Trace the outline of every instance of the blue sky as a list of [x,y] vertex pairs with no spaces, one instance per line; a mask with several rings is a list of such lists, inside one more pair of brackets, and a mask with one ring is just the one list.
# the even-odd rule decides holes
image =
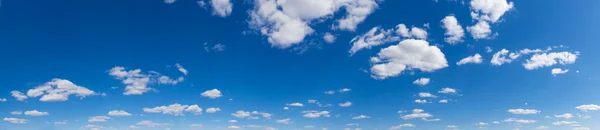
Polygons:
[[600,105],[599,85],[597,51],[600,31],[600,1],[571,1],[557,0],[535,1],[493,0],[272,0],[155,0],[55,1],[2,0],[0,7],[0,58],[2,62],[0,81],[0,130],[85,130],[89,129],[118,130],[138,129],[163,130],[205,129],[210,130],[242,129],[249,130],[370,130],[403,129],[426,130],[437,129],[460,130],[552,129],[599,130]]

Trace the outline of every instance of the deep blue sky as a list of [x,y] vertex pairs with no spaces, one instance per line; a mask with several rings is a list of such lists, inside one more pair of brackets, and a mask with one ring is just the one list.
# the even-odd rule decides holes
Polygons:
[[[399,124],[412,124],[417,127],[404,129],[445,129],[449,124],[468,130],[483,127],[490,129],[511,129],[521,125],[522,130],[545,126],[554,129],[572,129],[580,126],[552,125],[558,121],[575,121],[583,127],[600,130],[599,112],[577,110],[577,106],[588,104],[600,104],[598,68],[600,52],[596,51],[600,37],[600,1],[589,0],[571,1],[557,0],[535,1],[514,1],[514,7],[503,15],[498,23],[490,23],[492,31],[499,35],[489,39],[474,39],[466,28],[477,23],[471,16],[470,0],[464,2],[421,0],[397,0],[377,1],[378,8],[352,31],[331,29],[336,20],[345,16],[346,10],[341,9],[333,15],[313,21],[309,26],[316,31],[291,48],[275,48],[259,30],[251,28],[249,13],[254,7],[254,1],[232,0],[233,10],[226,18],[213,15],[212,6],[199,7],[197,1],[179,0],[171,4],[158,0],[106,0],[102,1],[70,0],[37,1],[33,0],[3,0],[0,9],[0,73],[0,98],[8,100],[0,103],[0,130],[79,130],[90,124],[108,129],[125,129],[143,120],[172,124],[150,128],[140,125],[141,129],[190,129],[189,124],[203,124],[205,129],[225,129],[230,126],[239,126],[245,129],[264,129],[268,126],[282,130],[326,128],[336,130],[345,128],[386,129]],[[427,42],[440,48],[448,63],[448,67],[429,72],[415,70],[381,80],[372,78],[370,58],[375,56],[383,48],[398,44],[396,41],[362,50],[351,56],[348,51],[352,46],[351,39],[364,33],[377,26],[386,29],[394,28],[399,23],[422,28],[424,24],[429,23]],[[490,63],[493,54],[504,48],[512,52],[527,48],[532,49],[564,45],[549,52],[580,52],[574,64],[557,64],[533,70],[524,69],[523,65],[533,54],[525,55],[508,64],[497,66]],[[81,99],[72,94],[66,102],[42,102],[35,96],[20,102],[10,94],[14,90],[26,93],[30,90],[55,78],[65,79],[98,93]],[[173,78],[184,76],[185,80],[175,85],[151,83],[147,86],[158,90],[136,95],[123,95],[126,85],[108,73],[114,66],[122,66],[128,70],[141,69],[144,74],[154,71]],[[181,116],[145,112],[141,109],[174,104],[197,105],[203,108],[218,107],[222,111],[198,115],[187,113]],[[465,30],[464,42],[454,45],[444,42],[445,31],[440,20],[449,15],[454,15]],[[272,114],[271,119],[243,119],[232,116],[237,110],[266,112]],[[106,116],[110,110],[125,110],[133,116],[113,117],[105,122],[87,122],[90,116]],[[419,119],[402,119],[414,109],[422,109],[440,121],[429,122]],[[457,66],[456,62],[475,53],[482,54],[483,63]],[[304,118],[303,110],[329,111],[332,117]],[[204,92],[215,88],[221,91],[223,96],[215,99],[199,96]],[[47,116],[12,115],[13,111],[31,111],[49,112]],[[533,109],[542,111],[536,114],[511,114],[508,109]],[[535,123],[521,124],[502,121],[509,118],[535,120]],[[321,38],[327,31],[337,36],[334,43],[325,43]],[[423,87],[412,82],[421,77],[430,78],[431,82]],[[458,90],[457,94],[442,94],[437,91],[446,87]],[[291,110],[283,111],[287,103],[301,102],[305,107],[290,107]],[[189,75],[183,75],[173,66],[177,63],[188,69]],[[12,124],[7,118],[27,119],[27,124]],[[348,88],[350,92],[329,95],[323,92]],[[553,68],[570,69],[567,73],[555,75],[551,74]],[[429,92],[438,98],[419,98],[419,92]],[[226,46],[223,51],[205,50],[217,44]],[[292,124],[276,124],[276,120],[291,118]],[[567,120],[554,116],[569,113],[576,116]],[[309,98],[331,106],[320,106],[308,103]],[[341,107],[337,104],[348,101],[353,102],[351,107]],[[431,103],[417,104],[415,99],[427,99]],[[363,114],[371,118],[358,120],[351,118]],[[449,99],[450,103],[437,103],[442,99]],[[477,126],[477,122],[486,122],[487,126]],[[248,125],[260,125],[266,127],[252,128]],[[493,52],[485,52],[488,45]],[[356,122],[359,126],[346,126]],[[53,124],[66,121],[65,125]],[[227,123],[235,119],[238,123]],[[398,111],[408,111],[399,115]]]

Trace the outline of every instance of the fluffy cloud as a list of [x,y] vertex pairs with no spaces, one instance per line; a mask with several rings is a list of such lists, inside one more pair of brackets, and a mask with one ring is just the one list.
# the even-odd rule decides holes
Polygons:
[[413,70],[417,69],[426,72],[430,72],[447,67],[448,65],[445,56],[438,47],[434,46],[429,46],[429,42],[421,40],[408,39],[400,42],[399,44],[388,47],[383,49],[379,52],[377,57],[372,57],[371,61],[373,64],[371,68],[372,77],[376,79],[382,80],[391,77],[397,76],[405,70]]
[[430,93],[422,92],[420,94],[419,92],[419,97],[424,98],[435,98],[438,97]]
[[575,117],[570,113],[564,113],[566,114],[559,115],[555,115],[556,118],[560,118],[569,119]]
[[362,119],[367,119],[371,117],[369,116],[364,115],[360,115],[358,116],[357,116],[351,118],[355,120]]
[[471,14],[474,20],[475,19],[489,21],[494,23],[499,21],[498,20],[508,11],[509,11],[514,8],[514,6],[513,2],[507,2],[507,0],[472,0],[470,3],[471,10]]
[[418,103],[422,104],[427,103],[427,100],[416,99],[415,102]]
[[441,99],[443,100],[439,100],[439,103],[446,103],[450,102],[446,99]]
[[510,118],[506,119],[502,122],[512,122],[520,124],[525,124],[536,123],[536,121],[534,120],[529,120],[519,119],[513,118]]
[[567,125],[578,124],[578,122],[574,121],[558,121],[551,123],[554,125]]
[[214,99],[218,98],[222,96],[221,92],[217,89],[214,89],[206,91],[202,93],[201,92],[201,96],[211,98],[209,99]]
[[388,129],[393,130],[399,130],[403,128],[410,127],[417,127],[415,125],[411,124],[400,124],[402,125],[393,126]]
[[407,120],[409,119],[420,118],[424,120],[427,120],[427,118],[432,117],[434,116],[428,113],[424,113],[424,110],[420,109],[413,109],[412,114],[408,114],[401,117],[403,119]]
[[418,79],[414,81],[413,80],[413,84],[419,85],[423,86],[428,84],[430,82],[430,78],[420,78]]
[[178,63],[174,65],[176,66],[176,68],[182,73],[185,75],[189,74],[188,73],[188,70],[183,67],[183,66]]
[[239,111],[236,111],[236,113],[232,113],[231,115],[238,118],[244,118],[250,116],[251,114],[250,112],[241,110],[237,110]]
[[16,100],[21,101],[25,101],[23,100],[28,99],[28,97],[24,94],[21,92],[14,90],[16,91],[11,91],[11,94]]
[[150,127],[158,127],[169,126],[173,124],[163,123],[156,123],[149,120],[144,120],[142,121],[141,121],[137,123],[136,124],[136,125]]
[[21,111],[13,111],[9,113],[12,115],[21,115],[24,113]]
[[518,58],[518,55],[510,55],[510,57],[506,57],[509,56],[509,51],[505,49],[501,49],[503,50],[496,52],[493,56],[491,61],[489,62],[491,63],[498,66],[507,63],[511,63],[514,59]]
[[7,121],[14,124],[24,124],[28,122],[29,121],[25,119],[15,118],[5,118],[2,120]]
[[337,104],[341,107],[349,107],[353,104],[352,103],[348,101],[343,103]]
[[[192,113],[196,115],[198,115],[202,114],[202,108],[197,105],[192,105],[188,107],[184,110],[184,111]],[[176,109],[178,109],[177,107]]]
[[[378,8],[378,5],[375,0],[335,0],[336,5],[342,6],[345,7],[345,8],[347,12],[346,16],[336,22],[339,23],[334,27],[336,28],[344,30],[348,30],[353,31],[356,29],[357,25],[361,23],[365,20],[367,16],[374,12],[374,10]],[[320,0],[323,1],[328,1],[326,0]]]
[[460,65],[469,64],[467,63],[481,64],[483,61],[482,56],[479,54],[475,54],[475,55],[467,57],[462,59],[458,62],[456,64],[460,66]]
[[452,94],[457,93],[456,89],[450,88],[443,88],[439,91],[437,92],[447,94]]
[[233,126],[230,126],[226,129],[241,129],[241,127],[232,125]]
[[476,25],[467,27],[467,31],[469,31],[474,39],[483,39],[490,38],[491,32],[492,34],[491,27],[488,22],[484,21],[479,21]]
[[514,114],[539,114],[541,111],[533,109],[509,109],[508,112]]
[[198,115],[202,113],[202,108],[201,108],[197,105],[182,105],[177,103],[166,106],[159,106],[152,108],[143,108],[143,111],[149,113],[160,113],[169,115],[180,116],[184,116],[183,111],[188,112]]
[[371,47],[381,45],[385,43],[395,42],[400,40],[400,37],[394,35],[394,30],[392,29],[386,30],[379,27],[374,27],[369,31],[365,34],[354,37],[350,42],[353,44],[349,52],[352,55],[362,49],[370,49]]
[[219,111],[221,111],[221,109],[219,108],[207,108],[206,111],[208,113],[215,113]]
[[50,114],[47,112],[41,112],[37,110],[33,110],[29,111],[25,111],[24,114],[24,115],[31,116],[47,116]]
[[216,15],[222,17],[226,17],[230,15],[232,11],[233,5],[230,0],[211,0],[211,4],[213,9],[213,15]]
[[109,111],[107,115],[112,116],[131,116],[131,114],[123,110],[111,110],[113,111]]
[[600,106],[593,104],[589,104],[585,105],[581,105],[576,107],[576,109],[586,112],[589,111],[595,111],[600,110]]
[[94,117],[90,117],[88,118],[88,122],[92,123],[99,122],[105,122],[109,119],[111,119],[110,117],[106,116],[92,116]]
[[334,43],[336,39],[336,36],[330,33],[325,33],[323,36],[324,41],[327,43]]
[[325,117],[330,117],[330,112],[326,111],[304,111],[301,113],[305,113],[304,114],[303,116],[307,118],[317,118],[322,116]]
[[8,100],[5,98],[0,98],[0,102],[6,102]]
[[563,74],[568,72],[569,70],[568,69],[564,69],[564,70],[560,68],[555,68],[551,70],[551,74],[554,75]]
[[284,119],[276,120],[276,123],[287,124],[291,124],[292,123],[290,118],[288,118]]
[[412,27],[411,29],[408,29],[406,25],[402,24],[398,24],[396,27],[396,31],[395,29],[396,34],[406,38],[412,38],[426,40],[428,34],[424,29],[416,27]]
[[286,105],[288,106],[298,107],[302,107],[305,106],[301,103],[295,102],[297,103],[292,103]]
[[462,27],[459,23],[455,16],[449,15],[451,16],[446,16],[442,21],[442,27],[447,30],[446,31],[445,36],[447,37],[443,40],[446,42],[450,44],[455,44],[465,41],[463,40],[464,36],[464,31]]
[[[270,119],[272,115],[268,113],[263,112],[253,111],[251,112],[242,110],[238,110],[238,111],[235,112],[237,113],[232,113],[231,115],[238,118],[245,118],[247,117],[249,119],[260,119],[260,117],[258,117],[258,116],[262,116],[263,118]],[[252,116],[254,115],[258,115],[256,116]]]
[[555,52],[551,53],[547,53],[535,54],[529,59],[523,65],[526,69],[531,70],[537,69],[541,67],[546,67],[551,66],[557,64],[563,64],[563,65],[567,64],[571,64],[575,63],[576,60],[579,53],[578,52],[574,53],[566,52]]
[[[156,82],[160,84],[169,84],[174,85],[184,80],[182,76],[177,79],[172,79],[167,76],[164,76],[157,72],[151,71],[151,74],[146,74],[142,73],[141,69],[129,70],[125,70],[125,68],[120,66],[116,66],[108,70],[109,75],[113,76],[114,78],[122,81],[122,83],[126,85],[124,95],[140,95],[153,89],[147,86],[151,83]],[[185,75],[187,73],[187,69],[186,71]]]

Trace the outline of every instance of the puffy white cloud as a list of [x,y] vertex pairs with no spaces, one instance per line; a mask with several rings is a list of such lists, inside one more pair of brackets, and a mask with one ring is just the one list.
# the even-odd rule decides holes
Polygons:
[[525,124],[536,123],[536,121],[534,120],[529,120],[519,119],[513,118],[510,118],[506,119],[502,122],[512,122],[520,124]]
[[564,113],[566,114],[556,115],[555,116],[556,118],[560,118],[569,119],[575,117],[570,113]]
[[210,3],[212,5],[213,11],[213,15],[216,15],[222,17],[226,17],[230,15],[232,11],[233,7],[233,5],[230,0],[211,0]]
[[456,44],[464,41],[464,32],[463,28],[459,23],[455,16],[451,15],[450,16],[446,16],[442,21],[442,27],[447,30],[446,31],[445,36],[447,37],[443,40],[446,42],[450,44]]
[[420,109],[413,109],[412,113],[410,114],[405,115],[400,118],[407,120],[408,119],[420,118],[424,120],[427,120],[427,118],[432,117],[434,116],[428,113],[424,113],[424,110]]
[[15,118],[5,118],[2,120],[7,121],[14,124],[24,124],[28,122],[29,121],[25,119]]
[[289,110],[289,107],[284,107],[283,110]]
[[420,92],[419,95],[419,97],[424,98],[435,98],[438,96],[432,95],[434,94],[424,92]]
[[188,108],[188,105],[182,105],[177,103],[166,106],[157,106],[153,108],[143,108],[143,111],[149,113],[160,113],[170,115],[178,116],[182,116],[184,115],[183,113],[186,108]]
[[106,116],[92,116],[94,117],[89,117],[88,120],[88,122],[92,123],[97,122],[106,122],[108,119],[112,119],[110,117]]
[[239,110],[237,111],[235,112],[237,113],[232,113],[231,115],[238,118],[243,118],[251,116],[251,113],[247,111]]
[[346,93],[351,91],[351,89],[349,88],[343,88],[337,91],[341,93]]
[[124,95],[141,95],[146,92],[154,90],[147,85],[154,82],[161,84],[169,84],[174,85],[184,80],[182,76],[177,79],[172,79],[167,76],[163,76],[156,72],[152,71],[150,73],[152,74],[146,74],[142,73],[141,69],[129,70],[125,70],[125,68],[120,66],[116,66],[108,70],[109,75],[113,76],[114,78],[122,81],[122,83],[126,85]]
[[161,84],[168,84],[175,85],[179,83],[179,82],[183,82],[184,80],[184,78],[182,77],[177,78],[179,79],[171,79],[170,77],[166,76],[161,76],[158,78],[158,82]]
[[362,49],[370,49],[371,47],[381,45],[385,43],[395,42],[400,40],[400,37],[394,35],[394,30],[392,29],[386,30],[379,27],[374,27],[369,31],[365,34],[354,37],[350,42],[353,44],[349,52],[352,55]]
[[358,116],[357,116],[351,118],[355,120],[362,119],[367,119],[371,117],[369,116],[364,115],[360,115]]
[[8,100],[5,98],[0,98],[0,102],[6,102]]
[[334,43],[336,39],[336,36],[330,33],[325,33],[323,36],[324,41],[327,43]]
[[450,102],[446,99],[441,99],[443,100],[439,100],[439,103],[446,103]]
[[324,92],[326,94],[332,95],[335,94],[335,91],[332,90]]
[[[184,110],[184,111],[192,113],[196,115],[198,115],[202,114],[202,108],[197,105],[192,105],[188,107]],[[174,109],[179,109],[178,107]]]
[[491,27],[487,21],[479,21],[478,23],[473,26],[469,26],[467,27],[467,31],[469,31],[474,39],[487,39],[491,37],[491,32],[492,34]]
[[20,101],[24,101],[24,100],[29,98],[26,96],[26,95],[21,92],[14,90],[16,91],[11,91],[11,95],[15,98],[16,98],[16,100]]
[[137,123],[136,124],[136,125],[148,127],[158,127],[169,126],[173,124],[165,123],[156,123],[152,121],[148,120],[145,120],[141,121]]
[[189,74],[188,73],[188,70],[183,67],[183,66],[178,63],[175,64],[175,65],[178,70],[185,75]]
[[552,75],[555,75],[567,73],[569,70],[568,69],[564,69],[564,70],[560,68],[555,68],[551,70]]
[[447,94],[452,94],[457,93],[457,90],[452,88],[443,88],[439,91],[437,92]]
[[13,111],[9,113],[12,115],[21,115],[24,113],[21,111]]
[[418,79],[414,81],[413,80],[413,84],[421,85],[422,86],[426,85],[430,82],[430,78],[420,78]]
[[402,24],[398,24],[395,29],[396,34],[401,36],[405,38],[412,38],[426,40],[428,34],[424,29],[416,27],[412,27],[411,29],[408,29],[406,25]]
[[372,77],[376,79],[382,80],[391,77],[397,76],[405,70],[413,70],[417,69],[426,72],[430,72],[447,67],[448,65],[445,56],[438,47],[434,46],[429,46],[429,42],[421,40],[408,39],[400,42],[399,44],[388,47],[383,49],[379,52],[377,57],[372,57],[371,60],[373,64],[371,68]]
[[554,125],[569,125],[578,124],[578,122],[574,121],[558,121],[551,123]]
[[206,111],[208,113],[215,113],[219,111],[221,111],[221,109],[219,108],[207,108]]
[[37,110],[33,110],[29,111],[25,111],[24,114],[24,115],[31,116],[47,116],[50,114],[47,112],[41,112]]
[[123,110],[111,110],[113,111],[109,111],[107,115],[112,116],[131,116],[131,114]]
[[341,107],[349,107],[353,104],[352,103],[348,101],[343,103],[337,104]]
[[481,55],[477,53],[478,54],[476,54],[472,56],[467,57],[462,59],[458,62],[456,64],[460,66],[461,65],[467,64],[469,63],[480,64],[484,61],[483,60]]
[[393,130],[399,130],[403,128],[410,127],[417,127],[415,125],[411,124],[403,124],[399,125],[393,126],[388,129]]
[[577,51],[575,54],[570,52],[553,52],[551,53],[547,53],[535,54],[523,64],[524,67],[529,70],[533,70],[542,67],[546,67],[551,66],[557,64],[563,64],[563,65],[567,64],[571,64],[575,63],[576,60],[579,53]]
[[[74,95],[78,97],[83,98],[87,96],[95,95],[96,93],[86,88],[81,86],[77,86],[77,85],[68,80],[62,79],[57,79],[52,79],[52,80],[27,91],[27,97],[41,97],[39,100],[43,102],[49,102],[66,101],[70,95]],[[19,99],[27,99],[22,97],[22,93],[13,91],[12,94]]]
[[214,99],[218,98],[222,96],[221,92],[217,89],[214,89],[206,91],[202,93],[201,92],[201,96],[211,98],[209,99]]
[[418,103],[422,104],[427,103],[427,100],[416,99],[415,102]]
[[581,105],[576,107],[576,109],[586,112],[589,111],[595,111],[600,110],[600,106],[593,104],[588,104],[584,105]]
[[539,114],[541,111],[533,109],[509,109],[508,112],[514,114]]
[[229,126],[228,129],[241,129],[241,127],[233,125],[231,126]]
[[290,118],[288,118],[284,119],[276,120],[276,123],[287,124],[291,124],[292,123]]
[[285,104],[288,106],[298,107],[302,107],[305,106],[301,103],[297,102],[295,103]]
[[[378,8],[378,5],[375,0],[336,0],[334,3],[339,6],[341,6],[345,7],[346,11],[346,16],[345,16],[341,19],[337,20],[337,25],[334,27],[336,28],[344,30],[348,30],[353,31],[356,29],[357,25],[361,23],[365,20],[367,16],[374,12],[374,10]],[[326,0],[319,0],[322,1],[328,1]]]
[[491,61],[489,62],[491,63],[498,66],[507,63],[511,63],[514,59],[518,58],[518,55],[511,55],[511,57],[507,57],[509,56],[509,51],[505,49],[501,49],[503,50],[496,52],[493,56]]
[[498,22],[499,19],[508,11],[509,11],[514,8],[514,6],[513,2],[507,2],[507,0],[472,0],[470,3],[471,10],[471,14],[474,20],[475,19],[484,20],[494,22],[492,23]]
[[326,111],[302,111],[304,112],[301,112],[305,114],[302,116],[309,118],[317,118],[322,116],[325,117],[330,117],[330,112]]

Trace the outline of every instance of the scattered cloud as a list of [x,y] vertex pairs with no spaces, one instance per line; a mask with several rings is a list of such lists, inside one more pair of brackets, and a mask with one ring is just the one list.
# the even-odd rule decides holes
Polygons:
[[305,111],[301,112],[305,114],[303,116],[307,118],[317,118],[322,116],[325,117],[330,117],[330,112],[326,111],[317,111],[312,110],[308,111]]
[[472,63],[475,64],[481,64],[483,61],[482,56],[479,54],[475,54],[475,55],[467,57],[462,59],[458,62],[456,64],[460,66],[461,65]]
[[33,110],[29,111],[25,111],[24,114],[24,115],[31,116],[47,116],[50,114],[47,112],[41,112],[37,110]]
[[330,33],[325,33],[323,36],[324,41],[327,43],[334,43],[336,39],[336,36]]
[[399,125],[393,126],[388,129],[393,130],[399,130],[403,128],[412,127],[417,127],[415,125],[411,124],[403,124]]
[[420,109],[413,109],[412,113],[410,114],[405,115],[400,118],[407,120],[409,119],[420,118],[424,120],[428,120],[426,119],[434,116],[428,113],[425,113],[424,110]]
[[420,70],[426,72],[432,72],[436,70],[444,68],[448,66],[445,56],[438,47],[434,46],[429,46],[429,42],[421,40],[408,39],[403,41],[396,45],[391,46],[383,49],[377,54],[377,57],[372,57],[370,61],[373,64],[371,68],[372,77],[376,79],[382,80],[390,77],[394,77],[400,75],[403,71],[408,70]]
[[352,103],[348,101],[343,103],[337,104],[341,107],[349,107],[353,104]]
[[151,83],[168,84],[174,85],[183,81],[184,79],[182,76],[177,79],[172,79],[167,76],[162,75],[159,73],[151,70],[149,74],[142,73],[142,69],[129,70],[125,70],[125,68],[120,66],[116,66],[109,70],[108,71],[109,75],[113,76],[114,78],[122,81],[122,83],[126,85],[125,90],[123,94],[126,95],[141,95],[146,92],[154,89],[147,86]]
[[430,80],[430,78],[420,78],[418,79],[414,81],[413,80],[413,84],[419,85],[422,86],[429,84]]
[[551,66],[557,64],[562,64],[562,65],[575,63],[576,59],[579,54],[578,52],[574,53],[568,52],[554,52],[550,53],[547,53],[535,54],[522,65],[528,70],[531,70],[538,69],[538,68]]
[[521,124],[526,124],[535,123],[538,121],[532,120],[517,119],[515,118],[509,118],[507,119],[506,119],[502,122],[511,122]]
[[288,106],[298,107],[302,107],[305,106],[301,103],[297,102],[295,103],[285,104]]
[[418,103],[422,104],[427,103],[427,100],[416,99],[415,102]]
[[432,95],[434,94],[424,92],[420,92],[419,95],[419,97],[424,98],[435,98],[438,96]]
[[14,124],[24,124],[28,122],[28,121],[27,119],[13,118],[5,118],[2,120],[7,121]]
[[109,111],[107,115],[112,116],[131,116],[131,114],[123,110],[111,110],[113,111]]
[[578,124],[578,122],[574,121],[558,121],[551,123],[554,125],[569,125]]
[[202,114],[202,108],[201,108],[197,105],[184,105],[176,103],[168,106],[157,106],[153,108],[145,108],[141,109],[145,112],[150,113],[160,113],[168,115],[180,116],[184,116],[183,111],[192,113],[196,115]]
[[568,69],[564,69],[564,70],[560,68],[555,68],[551,70],[552,75],[556,75],[555,76],[560,74],[564,74],[568,72],[569,70]]
[[588,104],[584,105],[581,105],[576,107],[576,109],[586,112],[591,111],[596,111],[600,110],[600,106],[593,104]]
[[351,118],[354,120],[363,119],[367,119],[371,117],[369,116],[364,115],[361,115],[357,116]]
[[290,118],[288,118],[284,119],[276,120],[276,123],[287,124],[291,124],[292,123]]
[[519,114],[523,115],[530,114],[539,114],[541,111],[533,109],[509,109],[508,112],[514,114]]
[[213,9],[213,15],[216,15],[222,17],[226,17],[230,15],[232,11],[233,7],[233,5],[230,0],[210,0],[210,3]]
[[446,16],[442,21],[442,26],[445,30],[446,28],[446,33],[444,35],[447,37],[443,40],[446,42],[450,44],[455,44],[463,42],[464,36],[464,32],[463,28],[459,23],[455,16],[451,15],[450,16]]
[[217,89],[214,89],[206,91],[202,93],[201,92],[201,96],[211,98],[209,99],[214,99],[218,98],[222,96],[221,92]]
[[440,93],[449,94],[453,94],[457,93],[457,90],[452,88],[443,88],[439,91],[437,92]]
[[88,120],[88,122],[92,123],[101,122],[107,122],[108,119],[112,119],[110,117],[106,116],[92,116],[94,117],[89,117]]
[[208,113],[215,113],[219,111],[221,111],[221,109],[219,108],[207,108],[206,111]]
[[556,118],[560,118],[569,119],[575,117],[570,113],[564,113],[566,114],[556,115],[555,116]]
[[12,96],[16,98],[17,100],[22,101],[29,97],[33,98],[37,97],[41,97],[38,101],[47,102],[55,102],[66,101],[70,95],[74,95],[81,98],[84,98],[88,96],[96,95],[97,93],[84,87],[75,84],[68,80],[55,78],[50,81],[36,87],[27,91],[27,97],[22,93],[18,91],[11,91]]

